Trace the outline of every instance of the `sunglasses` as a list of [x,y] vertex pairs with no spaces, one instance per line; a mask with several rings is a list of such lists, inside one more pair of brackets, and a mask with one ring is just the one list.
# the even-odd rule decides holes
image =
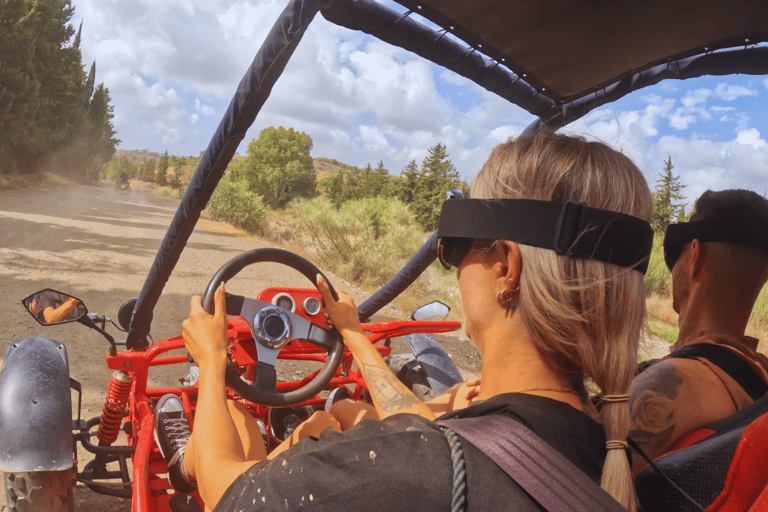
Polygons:
[[671,272],[680,256],[684,247],[685,243],[680,243],[678,244],[668,244],[664,245],[664,259],[667,266]]
[[452,266],[458,268],[470,249],[473,241],[471,238],[449,237],[444,237],[440,239],[437,251],[438,258],[441,264],[446,270],[450,270]]

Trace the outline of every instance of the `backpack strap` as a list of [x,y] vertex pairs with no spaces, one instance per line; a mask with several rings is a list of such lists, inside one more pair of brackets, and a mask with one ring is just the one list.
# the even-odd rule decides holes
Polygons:
[[706,359],[720,368],[738,383],[751,398],[754,402],[768,393],[768,386],[748,363],[733,351],[723,346],[707,343],[695,343],[672,352],[668,357],[684,358],[701,357]]
[[509,417],[498,415],[488,415],[480,417],[440,420],[438,424],[454,431],[479,449],[502,469],[523,489],[550,512],[626,512],[625,508],[575,465],[523,424]]

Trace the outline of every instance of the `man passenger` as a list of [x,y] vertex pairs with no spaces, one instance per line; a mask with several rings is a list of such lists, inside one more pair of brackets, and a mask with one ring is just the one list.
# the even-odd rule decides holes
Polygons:
[[[630,411],[632,423],[629,435],[652,460],[670,451],[690,433],[719,421],[750,405],[768,390],[768,357],[757,352],[758,340],[744,335],[755,302],[768,277],[768,200],[748,190],[727,190],[716,192],[708,190],[696,202],[691,222],[673,224],[667,230],[664,243],[666,262],[672,273],[673,307],[678,314],[679,336],[669,356],[651,365],[636,377],[630,391]],[[633,473],[637,474],[649,464],[636,453],[633,458]]]

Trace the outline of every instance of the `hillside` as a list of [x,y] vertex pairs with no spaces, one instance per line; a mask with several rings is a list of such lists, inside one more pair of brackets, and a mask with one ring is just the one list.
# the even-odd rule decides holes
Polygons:
[[151,152],[147,150],[129,150],[117,149],[114,155],[118,157],[127,158],[131,162],[135,164],[140,164],[145,161],[151,159],[158,160],[162,155],[158,153]]
[[[336,160],[323,157],[313,158],[313,163],[316,170],[317,179],[335,176],[341,169],[345,169],[350,170],[356,167],[343,163]],[[131,162],[138,165],[149,159],[159,160],[162,154],[148,151],[149,150],[131,150],[117,149],[114,156],[121,158],[126,158]],[[233,162],[243,161],[248,155],[235,154],[232,159]]]
[[317,158],[313,158],[313,162],[316,172],[316,176],[318,180],[328,177],[334,176],[342,169],[346,169],[350,170],[356,167],[340,162],[338,160],[322,157]]

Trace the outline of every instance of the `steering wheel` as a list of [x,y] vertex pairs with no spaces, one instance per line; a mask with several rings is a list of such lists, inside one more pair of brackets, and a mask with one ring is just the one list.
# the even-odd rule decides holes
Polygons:
[[[329,330],[298,315],[272,304],[226,293],[226,313],[243,317],[249,324],[256,344],[258,359],[252,384],[248,384],[228,366],[225,377],[227,385],[241,396],[252,402],[268,406],[285,407],[298,404],[315,396],[328,385],[342,361],[344,347],[340,334],[334,329]],[[295,390],[284,392],[277,392],[275,364],[278,354],[293,339],[306,340],[327,351],[328,356],[321,370],[310,382]],[[281,249],[267,248],[252,250],[241,254],[228,261],[219,269],[208,284],[203,299],[203,308],[212,315],[214,311],[214,293],[222,281],[227,282],[248,265],[264,262],[281,263],[298,271],[306,277],[317,287],[316,276],[322,273],[312,263],[293,253]],[[335,289],[326,278],[333,298],[338,299]]]

